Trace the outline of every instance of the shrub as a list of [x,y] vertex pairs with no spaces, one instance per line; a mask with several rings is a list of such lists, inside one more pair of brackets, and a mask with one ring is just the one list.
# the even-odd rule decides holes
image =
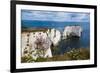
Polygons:
[[31,55],[29,54],[27,55],[25,55],[21,57],[21,63],[30,63],[35,61]]

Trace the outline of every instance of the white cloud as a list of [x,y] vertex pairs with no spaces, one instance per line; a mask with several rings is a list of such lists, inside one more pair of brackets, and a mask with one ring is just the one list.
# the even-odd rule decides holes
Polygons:
[[22,20],[35,20],[48,21],[64,21],[68,22],[66,21],[80,22],[88,22],[90,18],[89,17],[89,13],[82,13],[68,12],[61,12],[47,11],[41,11],[27,10],[22,10]]

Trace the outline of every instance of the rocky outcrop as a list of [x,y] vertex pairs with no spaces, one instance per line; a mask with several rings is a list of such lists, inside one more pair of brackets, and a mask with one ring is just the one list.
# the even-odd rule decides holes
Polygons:
[[71,36],[71,37],[76,36],[77,37],[81,37],[82,30],[81,26],[66,26],[63,33],[63,39],[65,39]]
[[30,53],[31,53],[32,57],[35,59],[39,57],[52,57],[52,53],[50,48],[51,44],[51,41],[48,37],[46,33],[42,32],[33,32],[27,33],[29,32],[25,33],[22,33],[22,56],[26,55]]
[[65,39],[69,37],[70,36],[76,36],[81,37],[82,28],[79,26],[66,26],[64,30],[62,35],[60,34],[62,33],[58,30],[53,28],[54,29],[49,29],[44,32],[45,31],[37,31],[33,32],[33,31],[30,32],[26,32],[22,33],[22,37],[21,41],[22,45],[21,44],[22,50],[22,57],[26,55],[26,56],[30,54],[33,58],[35,60],[39,57],[47,58],[48,57],[52,57],[51,47],[52,43],[54,47],[55,46],[59,45],[59,43],[61,40],[61,35],[62,37],[63,35],[63,39]]
[[48,29],[47,33],[48,35],[48,36],[52,42],[53,45],[56,46],[57,46],[59,42],[61,39],[61,34],[59,30],[52,28],[54,29]]

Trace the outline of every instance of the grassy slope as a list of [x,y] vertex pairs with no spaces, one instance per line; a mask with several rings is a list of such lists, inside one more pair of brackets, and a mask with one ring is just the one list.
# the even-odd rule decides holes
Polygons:
[[72,49],[71,51],[67,52],[62,55],[55,55],[51,58],[40,58],[42,57],[35,59],[37,60],[33,60],[32,57],[28,56],[27,57],[23,57],[21,58],[22,62],[21,60],[22,63],[25,62],[23,63],[28,62],[29,63],[34,61],[35,62],[44,62],[48,61],[46,62],[51,61],[64,61],[77,60],[86,60],[90,58],[90,53],[89,49],[85,49],[81,48],[79,49]]

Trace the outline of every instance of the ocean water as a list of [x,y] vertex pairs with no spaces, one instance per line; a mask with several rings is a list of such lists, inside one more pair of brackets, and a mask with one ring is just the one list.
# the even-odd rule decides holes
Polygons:
[[23,20],[21,21],[22,27],[23,28],[30,28],[34,27],[39,28],[55,28],[61,31],[61,33],[62,33],[66,25],[67,26],[71,26],[78,25],[82,27],[83,31],[82,32],[82,36],[78,39],[63,40],[62,40],[58,43],[61,44],[57,47],[60,49],[56,51],[58,52],[53,52],[53,54],[62,54],[67,51],[71,50],[73,48],[89,48],[90,46],[90,23],[88,22],[61,22],[47,21],[35,21],[27,20]]

